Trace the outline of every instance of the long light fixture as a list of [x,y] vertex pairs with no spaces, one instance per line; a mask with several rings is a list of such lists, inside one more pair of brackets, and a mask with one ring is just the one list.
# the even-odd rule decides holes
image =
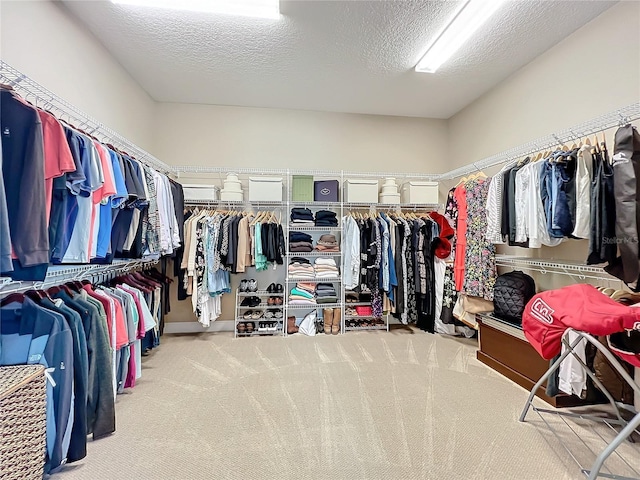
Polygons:
[[422,73],[433,73],[461,47],[473,34],[506,0],[466,0],[462,5],[449,23],[428,48],[423,56],[416,66],[414,71]]
[[112,3],[165,9],[189,11],[202,12],[219,14],[252,17],[278,19],[280,15],[279,0],[111,0]]

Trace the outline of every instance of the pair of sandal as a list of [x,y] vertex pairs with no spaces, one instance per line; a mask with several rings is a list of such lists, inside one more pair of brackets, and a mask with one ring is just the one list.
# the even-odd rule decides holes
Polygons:
[[273,309],[269,310],[269,309],[264,312],[264,318],[277,318],[279,319],[283,317],[283,313],[282,309]]
[[238,334],[249,334],[253,333],[255,329],[255,325],[254,322],[239,322],[237,326],[237,330]]
[[254,292],[258,291],[257,281],[254,279],[250,279],[248,280],[241,280],[238,290],[243,293],[250,292]]
[[263,313],[259,311],[255,311],[249,310],[243,314],[243,318],[246,320],[252,320],[250,319],[256,320],[263,317]]
[[275,306],[282,305],[283,303],[283,298],[281,297],[269,297],[267,302],[268,306]]
[[267,288],[267,292],[270,293],[282,293],[284,292],[284,288],[282,284],[271,283]]

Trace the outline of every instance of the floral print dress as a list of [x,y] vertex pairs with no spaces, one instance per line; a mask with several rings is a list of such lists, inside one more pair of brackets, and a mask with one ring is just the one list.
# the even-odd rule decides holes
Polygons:
[[491,179],[473,180],[465,183],[467,208],[467,242],[465,258],[464,293],[473,296],[482,297],[488,300],[493,301],[493,290],[496,278],[495,245],[486,240],[487,223],[486,204]]

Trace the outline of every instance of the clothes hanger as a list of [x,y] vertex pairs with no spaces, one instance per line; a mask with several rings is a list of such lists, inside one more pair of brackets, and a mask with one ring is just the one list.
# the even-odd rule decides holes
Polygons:
[[5,306],[11,303],[23,303],[24,301],[25,296],[21,293],[12,293],[4,297],[0,302],[0,306]]

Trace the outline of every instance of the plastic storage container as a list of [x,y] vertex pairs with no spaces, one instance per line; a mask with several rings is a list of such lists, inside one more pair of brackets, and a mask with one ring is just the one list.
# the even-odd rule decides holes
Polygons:
[[313,176],[305,175],[292,175],[292,195],[291,200],[299,202],[309,202],[313,201],[314,184],[313,180]]
[[419,204],[439,204],[438,189],[438,182],[411,181],[403,184],[402,195],[402,203]]
[[281,202],[283,199],[283,181],[282,177],[260,176],[262,177],[249,177],[249,202],[272,201],[277,201]]
[[184,193],[184,200],[202,200],[213,201],[217,200],[218,187],[212,185],[196,184],[182,184]]
[[347,203],[370,203],[375,204],[378,200],[378,181],[370,179],[346,179],[344,183],[344,201]]
[[325,180],[321,181],[314,181],[314,192],[313,197],[316,202],[339,202],[339,184],[338,180]]

